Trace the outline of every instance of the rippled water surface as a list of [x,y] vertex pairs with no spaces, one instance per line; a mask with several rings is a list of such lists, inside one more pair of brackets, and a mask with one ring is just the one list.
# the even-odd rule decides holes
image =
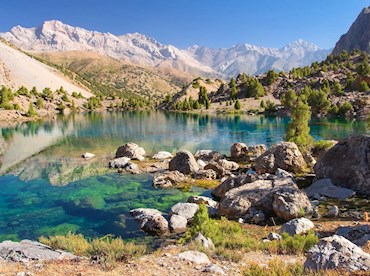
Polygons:
[[[209,194],[209,192],[195,187],[188,192],[154,189],[151,185],[151,175],[119,175],[106,168],[107,161],[112,158],[117,147],[131,141],[143,146],[149,155],[161,150],[174,152],[183,148],[194,152],[199,149],[213,149],[227,154],[232,143],[240,141],[250,145],[262,143],[269,145],[283,140],[289,118],[240,115],[197,115],[156,112],[109,112],[63,116],[53,121],[37,122],[1,127],[0,162],[2,175],[0,179],[0,240],[9,239],[37,238],[42,235],[63,234],[69,231],[80,232],[90,236],[100,236],[110,233],[128,238],[142,237],[137,225],[128,214],[129,209],[141,207],[156,208],[165,212],[176,202],[185,201],[190,194]],[[366,133],[367,123],[363,122],[335,119],[323,119],[311,121],[311,134],[317,139],[339,139],[355,133]],[[96,158],[90,161],[82,161],[80,155],[86,151],[96,153]]]

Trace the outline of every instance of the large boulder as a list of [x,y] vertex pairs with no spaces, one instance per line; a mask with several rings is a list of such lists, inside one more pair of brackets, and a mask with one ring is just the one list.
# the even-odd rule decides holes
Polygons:
[[370,271],[370,254],[364,252],[362,249],[345,238],[337,235],[321,239],[319,243],[310,249],[307,255],[307,258],[304,264],[305,269],[307,269],[315,271],[332,269],[335,270],[346,270],[351,272],[358,271],[363,271],[367,272]]
[[175,187],[180,183],[185,181],[187,178],[184,174],[178,171],[166,171],[164,172],[160,172],[156,173],[153,177],[153,186],[164,188],[168,188]]
[[313,210],[312,206],[306,194],[300,190],[293,188],[287,187],[289,188],[283,188],[274,194],[273,209],[276,215],[281,218],[287,221],[292,219],[306,215],[312,214]]
[[230,149],[231,159],[237,162],[245,162],[247,161],[248,147],[245,143],[241,143],[237,142],[232,145]]
[[218,164],[222,166],[225,169],[229,171],[234,171],[239,169],[239,167],[238,163],[231,161],[229,161],[225,159],[220,159],[218,162]]
[[282,142],[272,146],[272,147],[263,154],[256,159],[254,166],[254,168],[258,174],[269,173],[274,174],[278,168],[291,172],[295,172],[296,173],[304,171],[307,167],[307,165],[302,154],[295,143],[291,142]]
[[155,209],[143,208],[137,208],[139,209],[134,209],[130,211],[130,213],[134,218],[135,220],[139,222],[140,226],[141,229],[147,233],[157,235],[162,235],[168,232],[169,227],[168,222],[163,216],[161,212]]
[[201,160],[207,163],[212,162],[216,162],[220,160],[222,156],[221,155],[219,152],[211,150],[199,150],[195,153],[194,157],[198,160]]
[[338,143],[325,153],[315,165],[314,168],[316,175],[318,179],[329,178],[332,180],[333,184],[351,189],[360,194],[366,195],[370,195],[370,135],[361,135],[359,136],[353,136],[343,140]]
[[219,179],[227,175],[229,175],[231,174],[230,171],[226,170],[223,166],[217,163],[213,162],[208,164],[204,167],[204,170],[212,170],[216,172],[216,175],[218,179]]
[[278,192],[283,188],[299,189],[291,178],[285,178],[287,179],[265,180],[258,180],[228,191],[221,200],[219,204],[219,214],[232,219],[242,218],[247,215],[250,208],[254,208],[262,211],[270,215],[274,215],[273,204],[274,198],[274,194]]
[[331,179],[323,179],[319,180],[311,185],[307,188],[305,190],[307,194],[309,197],[313,197],[314,195],[318,195],[332,198],[337,199],[345,199],[355,195],[354,191],[350,189],[337,186],[332,183]]
[[282,234],[283,233],[286,233],[290,235],[291,236],[295,236],[293,235],[305,233],[314,228],[314,226],[313,222],[306,218],[295,218],[297,219],[293,219],[283,224],[280,230]]
[[136,144],[131,142],[119,147],[116,152],[115,158],[125,157],[136,160],[140,160],[141,161],[145,159],[144,157],[146,153],[144,149],[145,148],[140,147]]
[[246,144],[242,143],[234,143],[230,149],[231,156],[232,160],[236,161],[237,162],[251,162],[255,161],[258,157],[266,151],[266,146],[264,145],[259,145],[249,146],[249,148]]
[[70,259],[77,259],[78,257],[68,252],[60,250],[53,250],[48,246],[35,241],[27,240],[23,240],[19,242],[15,242],[7,240],[0,243],[0,259],[16,262],[28,262],[29,260],[42,261],[50,261]]
[[202,170],[198,170],[194,175],[194,178],[197,179],[204,179],[213,180],[217,178],[217,174],[214,170],[210,169],[205,170],[201,169]]
[[178,203],[171,207],[170,213],[169,211],[169,216],[171,216],[174,214],[176,214],[180,216],[185,217],[188,221],[192,220],[195,214],[198,210],[199,208],[198,204],[192,203]]
[[175,157],[172,158],[169,164],[169,167],[170,171],[176,171],[176,170],[184,174],[188,175],[196,172],[200,169],[192,153],[186,150],[183,150],[176,153]]
[[223,198],[226,193],[227,192],[232,189],[235,188],[239,187],[248,183],[250,183],[256,181],[258,177],[258,175],[254,174],[243,174],[236,177],[229,177],[212,191],[212,195],[217,198]]

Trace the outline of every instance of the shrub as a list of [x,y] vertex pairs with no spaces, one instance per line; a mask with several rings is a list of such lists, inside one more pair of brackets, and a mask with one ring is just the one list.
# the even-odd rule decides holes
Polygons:
[[247,268],[243,271],[243,275],[248,276],[299,276],[308,275],[306,274],[308,273],[304,272],[303,265],[299,264],[288,264],[284,262],[277,259],[274,259],[269,262],[267,266],[262,266],[258,264],[252,264]]
[[235,105],[234,103],[234,107],[236,110],[240,110],[241,109],[241,105],[239,101],[240,100],[236,100]]
[[65,250],[74,254],[88,257],[96,261],[101,265],[103,269],[108,270],[112,269],[117,266],[117,262],[125,262],[133,258],[141,256],[147,252],[147,247],[144,245],[137,244],[130,242],[124,242],[121,237],[114,238],[109,235],[101,238],[96,238],[90,241],[87,240],[83,235],[79,234],[68,233],[67,235],[63,236],[40,237],[39,241],[44,244],[49,245],[51,248]]
[[26,114],[27,117],[31,117],[38,116],[37,112],[35,111],[34,106],[32,102],[29,103],[29,108]]

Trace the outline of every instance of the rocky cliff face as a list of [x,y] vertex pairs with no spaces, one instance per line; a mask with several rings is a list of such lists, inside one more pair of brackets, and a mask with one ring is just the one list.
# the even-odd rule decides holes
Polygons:
[[351,26],[347,33],[341,36],[334,49],[332,54],[339,54],[343,50],[352,51],[358,49],[370,53],[370,7],[364,8],[360,14]]
[[310,65],[314,61],[320,61],[326,58],[330,50],[321,50],[314,44],[300,40],[292,43],[280,49],[260,47],[247,44],[236,45],[230,48],[214,49],[205,47],[195,46],[185,50],[179,49],[171,45],[163,45],[154,39],[138,33],[128,34],[118,36],[108,33],[102,33],[68,25],[56,20],[44,22],[40,27],[26,28],[19,26],[12,28],[10,32],[0,34],[5,39],[24,50],[41,52],[52,51],[64,52],[69,51],[92,51],[118,59],[124,60],[139,65],[168,69],[173,69],[197,76],[205,76],[222,77],[235,76],[240,73],[257,74],[273,69],[280,70],[289,70],[294,67]]

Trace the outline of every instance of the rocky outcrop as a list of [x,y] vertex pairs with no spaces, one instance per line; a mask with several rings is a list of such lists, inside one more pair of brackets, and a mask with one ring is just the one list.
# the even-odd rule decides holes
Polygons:
[[256,159],[254,166],[254,168],[258,174],[269,173],[274,174],[278,168],[285,170],[289,172],[294,172],[296,173],[304,171],[307,167],[307,165],[302,154],[295,143],[291,142],[282,142],[272,146],[272,147],[263,154]]
[[370,28],[369,30],[370,22],[370,7],[368,8],[364,8],[357,18],[353,23],[347,33],[341,36],[339,40],[336,44],[334,49],[332,53],[336,55],[340,54],[344,50],[350,52],[356,49],[370,53],[370,48],[369,44],[370,40]]
[[307,195],[303,192],[297,189],[288,187],[289,188],[283,188],[274,194],[273,207],[275,214],[279,217],[287,221],[295,218],[303,216],[312,214],[313,209]]
[[314,228],[314,226],[313,222],[306,218],[295,218],[297,219],[293,219],[283,224],[280,231],[282,232],[280,233],[286,233],[290,235],[291,236],[295,236],[293,235],[305,233]]
[[370,254],[364,252],[362,249],[345,238],[337,235],[332,236],[321,239],[319,243],[309,250],[304,266],[307,269],[315,271],[331,269],[339,270],[343,269],[351,272],[358,271],[370,271]]
[[[311,205],[304,193],[301,193],[295,183],[290,177],[285,179],[265,180],[258,180],[228,191],[221,200],[219,204],[219,214],[227,217],[233,219],[248,217],[251,208],[261,211],[271,216],[276,215],[283,219],[291,217],[295,217],[300,215],[300,210],[306,208],[310,211]],[[293,193],[293,196],[289,197],[289,193]],[[294,211],[289,210],[290,207]]]
[[147,233],[157,235],[162,235],[168,232],[169,226],[168,227],[168,222],[163,216],[161,212],[155,209],[143,208],[137,208],[139,209],[134,209],[129,212],[133,216],[135,220],[139,222],[140,226],[141,229]]
[[166,188],[176,187],[179,183],[186,181],[187,177],[182,173],[178,171],[166,171],[164,172],[160,172],[156,173],[153,177],[153,185],[157,187]]
[[27,240],[23,240],[19,242],[8,241],[4,241],[0,243],[0,258],[6,260],[17,262],[27,262],[30,260],[43,261],[47,261],[73,259],[78,259],[78,257],[68,252],[63,251],[59,250],[53,250],[48,246],[35,241]]
[[159,152],[153,155],[152,158],[155,159],[162,160],[172,158],[173,156],[170,152],[164,151],[159,151]]
[[227,192],[232,189],[235,188],[239,187],[248,183],[250,183],[256,181],[258,177],[256,174],[243,174],[236,177],[230,177],[228,178],[222,183],[212,191],[212,195],[217,198],[223,198],[226,193]]
[[355,195],[354,191],[350,189],[336,186],[332,183],[331,179],[322,179],[314,183],[307,188],[305,190],[308,196],[311,197],[318,196],[316,195],[328,197],[336,199],[345,199],[351,197]]
[[201,160],[207,163],[214,162],[218,162],[221,158],[222,157],[220,153],[216,151],[210,150],[198,150],[194,156],[197,160]]
[[200,169],[192,153],[186,150],[184,150],[176,153],[175,157],[172,158],[169,164],[169,167],[170,171],[178,171],[184,174],[188,175],[196,172]]
[[128,143],[118,148],[116,152],[115,158],[126,157],[132,159],[141,161],[145,159],[145,157],[144,157],[146,153],[144,149],[145,148],[140,147],[136,144],[131,142],[132,143]]
[[353,136],[341,141],[324,154],[314,167],[315,172],[318,179],[330,178],[334,185],[348,188],[353,190],[357,193],[365,195],[370,195],[370,135],[362,135],[360,136]]

